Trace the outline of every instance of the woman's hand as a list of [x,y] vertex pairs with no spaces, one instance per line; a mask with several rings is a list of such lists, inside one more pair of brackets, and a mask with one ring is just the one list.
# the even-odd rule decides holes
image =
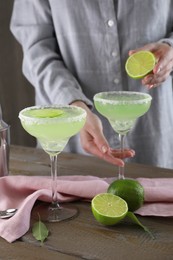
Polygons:
[[134,151],[129,149],[125,149],[123,153],[119,150],[112,150],[109,145],[105,137],[104,137],[102,125],[101,121],[98,117],[98,116],[91,112],[91,111],[83,102],[79,101],[76,101],[71,104],[84,108],[86,110],[87,114],[86,122],[84,126],[80,132],[81,144],[84,150],[87,152],[107,161],[108,162],[118,166],[124,166],[123,158],[132,157],[136,154]]
[[154,68],[152,73],[148,74],[147,76],[142,79],[142,84],[146,86],[149,89],[153,88],[158,86],[166,80],[172,71],[173,67],[173,47],[172,47],[166,43],[162,43],[156,42],[158,43],[154,43],[148,44],[140,48],[133,50],[129,51],[129,55],[130,55],[138,51],[145,50],[150,51],[155,55],[157,62]]

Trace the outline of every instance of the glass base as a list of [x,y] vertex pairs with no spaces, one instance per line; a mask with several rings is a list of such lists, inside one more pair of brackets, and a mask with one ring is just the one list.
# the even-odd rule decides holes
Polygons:
[[39,216],[40,216],[40,220],[44,222],[58,222],[71,219],[77,216],[78,214],[78,210],[76,207],[69,205],[63,204],[63,206],[55,207],[54,205],[46,203],[43,203],[35,207],[32,213],[32,217],[35,219],[39,220]]

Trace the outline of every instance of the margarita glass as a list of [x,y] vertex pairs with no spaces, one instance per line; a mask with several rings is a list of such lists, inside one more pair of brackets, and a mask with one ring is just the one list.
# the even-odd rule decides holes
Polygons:
[[[121,149],[122,153],[124,150],[124,138],[133,126],[136,119],[145,114],[149,110],[151,103],[152,98],[149,94],[137,92],[127,91],[113,91],[111,92],[103,92],[97,93],[94,97],[94,103],[97,111],[108,119],[111,125],[115,132],[119,134]],[[119,179],[124,179],[124,168],[119,166]]]
[[42,219],[51,222],[56,222],[74,217],[77,213],[77,209],[67,206],[60,206],[57,199],[57,158],[58,154],[62,152],[68,141],[70,137],[78,133],[84,125],[86,117],[86,112],[81,108],[74,106],[58,106],[35,106],[26,108],[19,112],[19,116],[22,125],[25,130],[31,135],[38,139],[44,151],[50,156],[51,166],[52,188],[52,203],[46,208],[44,207],[40,208],[40,214]]

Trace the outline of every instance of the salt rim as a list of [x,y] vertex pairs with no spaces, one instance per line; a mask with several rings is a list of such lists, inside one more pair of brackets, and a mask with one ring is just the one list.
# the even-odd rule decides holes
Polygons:
[[[70,105],[63,106],[59,105],[47,105],[45,106],[33,106],[25,108],[19,112],[19,116],[18,116],[20,120],[24,122],[26,120],[28,124],[34,124],[32,123],[38,124],[43,123],[45,124],[46,122],[50,123],[65,122],[73,122],[80,121],[84,118],[85,120],[86,116],[86,111],[82,108],[76,106]],[[23,112],[34,109],[45,109],[43,108],[67,109],[71,109],[78,110],[84,113],[81,113],[81,115],[78,115],[70,117],[64,117],[46,118],[34,118],[24,115],[23,116]]]
[[[125,91],[110,91],[106,92],[100,92],[94,95],[94,101],[98,101],[104,104],[110,104],[114,105],[114,104],[118,105],[133,104],[140,104],[147,103],[152,100],[152,98],[149,94],[141,92]],[[121,95],[119,94],[133,95],[131,94],[138,96],[139,94],[145,96],[143,97],[147,97],[146,98],[138,100],[120,100],[111,100],[104,98],[98,97],[105,94],[116,94]]]

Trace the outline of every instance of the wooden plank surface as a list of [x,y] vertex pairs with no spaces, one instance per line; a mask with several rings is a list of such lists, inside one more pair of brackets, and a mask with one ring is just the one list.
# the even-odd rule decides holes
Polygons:
[[[79,211],[79,215],[75,218],[69,221],[65,221],[60,223],[45,223],[50,231],[50,235],[42,247],[33,237],[30,230],[20,240],[10,244],[0,238],[0,259],[68,259],[98,259],[102,260],[150,259],[173,259],[173,218],[149,217],[138,217],[142,223],[150,229],[157,239],[153,240],[139,227],[127,220],[113,227],[105,227],[96,222],[92,214],[89,202],[75,202],[74,205],[78,207]],[[109,164],[94,157],[62,153],[59,157],[59,175],[94,175],[102,177],[112,177],[117,176],[117,168]],[[17,175],[17,174],[28,175],[50,175],[50,170],[49,157],[41,150],[30,148],[12,146],[10,154],[10,174]],[[126,169],[126,177],[173,177],[173,170],[163,169],[144,165],[132,164],[127,164]],[[31,227],[35,220],[31,219]]]

